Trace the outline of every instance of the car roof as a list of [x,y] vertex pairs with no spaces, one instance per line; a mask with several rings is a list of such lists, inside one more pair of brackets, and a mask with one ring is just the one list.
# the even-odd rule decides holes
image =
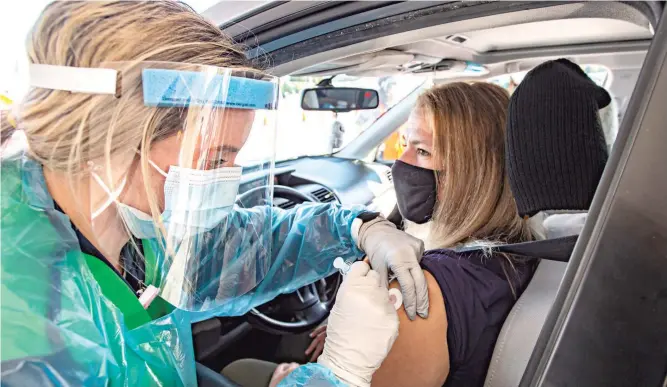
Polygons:
[[[214,20],[225,19],[220,24],[223,30],[248,48],[247,54],[276,75],[329,76],[343,74],[358,76],[381,76],[403,74],[427,74],[437,83],[481,79],[528,70],[546,60],[565,57],[577,63],[603,65],[614,74],[611,89],[622,117],[652,38],[657,17],[649,3],[639,2],[567,2],[476,3],[468,2],[355,2],[305,1],[279,2],[257,1],[242,5],[246,11],[231,19],[219,2],[204,13]],[[469,64],[480,70],[471,73]],[[238,3],[225,1],[225,7]]]
[[[240,16],[220,23],[222,29],[237,41],[248,46],[248,56],[264,60],[275,74],[325,75],[341,73],[360,75],[407,73],[419,71],[434,71],[436,75],[450,76],[446,66],[436,66],[439,62],[450,60],[472,62],[486,67],[490,76],[503,74],[525,65],[516,61],[563,56],[577,56],[609,53],[646,52],[651,39],[658,12],[645,2],[595,2],[591,3],[511,2],[480,3],[464,2],[331,2],[324,1],[272,2],[258,1]],[[222,18],[221,4],[217,4],[204,13],[214,20]],[[225,6],[236,2],[224,1]]]

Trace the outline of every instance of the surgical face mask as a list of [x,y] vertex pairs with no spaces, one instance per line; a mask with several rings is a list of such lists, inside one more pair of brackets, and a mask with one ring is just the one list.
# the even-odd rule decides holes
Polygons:
[[436,181],[434,171],[427,169],[411,165],[397,160],[392,169],[392,173],[399,211],[403,218],[418,224],[423,224],[431,219],[434,209],[436,201]]
[[[171,166],[167,174],[151,161],[148,162],[160,173],[166,177],[164,188],[165,208],[160,216],[167,233],[167,237],[181,239],[207,231],[223,221],[233,206],[237,195],[242,171],[241,167],[228,167],[211,170],[198,170]],[[138,238],[145,239],[156,238],[158,234],[152,216],[121,202],[117,202],[117,211],[133,235]]]

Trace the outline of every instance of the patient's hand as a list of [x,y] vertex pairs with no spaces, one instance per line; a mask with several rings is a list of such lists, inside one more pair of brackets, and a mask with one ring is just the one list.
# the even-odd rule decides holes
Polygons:
[[315,362],[322,353],[326,337],[326,325],[323,325],[315,329],[309,336],[314,339],[313,340],[305,352],[305,355],[308,355],[312,353],[310,360],[310,362]]
[[290,373],[300,366],[296,363],[283,363],[278,365],[273,374],[268,387],[275,387]]
[[[429,316],[427,319],[417,318],[413,321],[409,320],[403,307],[398,312],[400,322],[399,329],[399,335],[389,354],[372,378],[372,387],[382,387],[386,386],[397,387],[405,386],[410,387],[417,386],[422,387],[441,387],[449,374],[449,355],[447,343],[447,317],[445,312],[444,301],[440,288],[431,274],[424,271],[427,282],[430,302]],[[394,282],[389,287],[398,287],[398,283]]]

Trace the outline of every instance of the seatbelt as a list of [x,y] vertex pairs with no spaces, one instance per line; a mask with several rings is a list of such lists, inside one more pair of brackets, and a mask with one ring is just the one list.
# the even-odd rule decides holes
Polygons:
[[544,259],[562,262],[568,262],[578,238],[578,235],[528,242],[485,247],[478,246],[457,250],[459,252],[465,252],[489,250],[496,252],[505,253],[527,257]]
[[[553,261],[564,262],[568,262],[578,239],[578,235],[569,236],[535,241],[484,247],[474,246],[455,250],[462,253],[477,251],[488,251],[506,253],[531,258],[539,258]],[[396,224],[399,229],[403,229],[402,226],[403,220],[398,209],[397,205],[387,219]]]

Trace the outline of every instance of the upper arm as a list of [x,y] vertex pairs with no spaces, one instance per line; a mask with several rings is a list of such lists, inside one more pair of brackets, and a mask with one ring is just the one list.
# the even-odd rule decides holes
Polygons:
[[[402,307],[398,310],[399,320],[399,335],[389,354],[373,377],[372,382],[373,387],[391,386],[396,387],[404,386],[408,387],[417,386],[442,386],[449,373],[449,355],[447,341],[447,319],[444,301],[440,288],[432,275],[426,271],[424,271],[427,282],[430,305],[428,319],[417,317],[414,321],[410,321]],[[398,287],[398,283],[394,282],[389,287]]]

